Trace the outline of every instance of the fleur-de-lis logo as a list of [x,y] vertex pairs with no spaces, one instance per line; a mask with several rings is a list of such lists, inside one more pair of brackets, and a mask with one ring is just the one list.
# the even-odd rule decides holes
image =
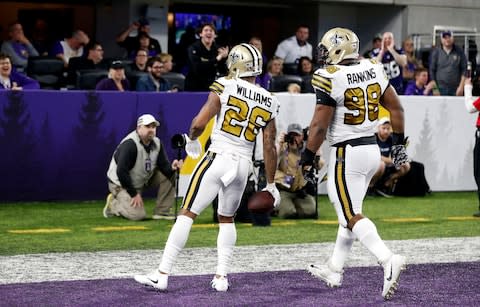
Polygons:
[[336,33],[330,38],[330,42],[334,45],[339,45],[343,42],[344,38],[340,35],[337,33]]
[[241,56],[241,54],[234,52],[230,54],[230,60],[232,64],[233,64],[240,60]]

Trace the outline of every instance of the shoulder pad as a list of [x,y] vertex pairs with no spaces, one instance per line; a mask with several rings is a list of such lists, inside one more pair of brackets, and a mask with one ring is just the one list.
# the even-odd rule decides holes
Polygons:
[[326,67],[325,70],[326,71],[331,74],[335,73],[336,72],[341,69],[334,65],[330,65]]

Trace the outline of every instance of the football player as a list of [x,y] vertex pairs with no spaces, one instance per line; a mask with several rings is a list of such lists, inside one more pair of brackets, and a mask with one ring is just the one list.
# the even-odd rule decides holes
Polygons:
[[137,282],[162,290],[167,289],[168,278],[175,260],[187,241],[194,220],[212,201],[218,195],[218,210],[219,230],[217,242],[218,258],[216,273],[211,283],[212,288],[218,291],[227,291],[229,287],[227,276],[237,235],[234,220],[249,173],[252,167],[252,158],[254,143],[258,133],[263,129],[263,142],[264,158],[268,184],[265,189],[274,196],[274,207],[280,203],[280,195],[274,183],[277,157],[275,144],[276,130],[275,118],[279,111],[279,101],[264,89],[254,84],[256,76],[262,73],[262,55],[254,46],[247,44],[240,44],[231,49],[227,59],[228,75],[217,80],[209,87],[211,91],[203,107],[192,121],[189,134],[185,136],[186,141],[185,150],[189,156],[196,158],[200,155],[201,146],[197,138],[201,135],[210,119],[215,117],[216,121],[211,137],[211,145],[193,171],[180,213],[168,237],[159,268],[150,274],[134,276]]
[[403,110],[395,89],[390,85],[382,65],[371,59],[359,60],[359,41],[357,35],[349,29],[334,28],[326,32],[318,46],[319,60],[323,66],[314,73],[312,82],[316,95],[316,108],[309,129],[310,133],[305,151],[301,157],[304,170],[312,166],[316,151],[326,138],[331,145],[328,170],[328,194],[338,216],[339,226],[333,254],[326,264],[309,266],[308,271],[332,287],[340,286],[342,282],[344,264],[354,240],[358,239],[378,260],[384,269],[384,282],[382,296],[386,299],[390,299],[397,287],[400,271],[406,267],[405,258],[392,252],[382,241],[373,222],[362,214],[362,206],[368,185],[381,161],[379,148],[374,135],[376,129],[380,104],[390,111],[394,137],[392,153],[394,163],[397,167],[408,161],[404,143],[404,119]]

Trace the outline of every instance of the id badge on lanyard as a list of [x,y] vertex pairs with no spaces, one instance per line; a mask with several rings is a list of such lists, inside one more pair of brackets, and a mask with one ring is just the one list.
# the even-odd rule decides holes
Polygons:
[[152,165],[150,157],[148,157],[145,161],[145,171],[150,172],[151,172],[152,168]]

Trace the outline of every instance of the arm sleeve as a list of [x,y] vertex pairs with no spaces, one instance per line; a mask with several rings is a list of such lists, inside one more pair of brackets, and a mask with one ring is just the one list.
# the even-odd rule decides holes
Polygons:
[[404,95],[415,95],[415,87],[414,83],[409,82],[407,85],[406,89],[405,90]]
[[136,85],[136,91],[144,92],[145,91],[149,91],[149,90],[146,85],[147,80],[143,77],[141,77],[138,81]]
[[275,56],[280,57],[280,58],[285,59],[288,53],[287,45],[286,40],[284,40],[278,45],[276,50],[275,52]]
[[5,41],[2,45],[1,47],[1,51],[6,54],[10,56],[12,64],[12,65],[17,66],[26,67],[27,63],[27,59],[24,58],[17,54],[13,47],[9,41]]
[[320,90],[316,89],[315,91],[316,95],[316,104],[320,104],[336,107],[336,102],[331,96],[324,92]]
[[188,58],[190,65],[190,70],[196,75],[208,75],[209,72],[216,69],[215,67],[217,63],[216,56],[208,58],[204,56],[202,57],[200,48],[196,48],[195,42],[188,49]]
[[20,73],[15,73],[14,75],[12,71],[11,80],[12,82],[16,82],[18,86],[20,86],[25,90],[30,90],[39,89],[40,85],[38,81],[29,77],[26,76]]
[[137,192],[132,183],[130,175],[130,170],[134,167],[137,156],[137,149],[135,144],[133,140],[127,140],[118,147],[115,153],[114,158],[117,164],[117,175],[122,187],[128,192],[131,197],[134,197],[137,193]]
[[171,178],[173,176],[174,172],[172,169],[170,161],[169,161],[163,145],[164,144],[160,144],[161,148],[157,159],[157,164],[158,168],[167,178]]
[[63,54],[64,52],[62,47],[60,43],[60,41],[57,41],[53,44],[50,55],[53,56],[57,56],[59,54]]
[[480,109],[480,98],[476,98],[472,97],[472,92],[473,86],[471,85],[465,85],[464,88],[464,98],[465,106],[468,112],[470,113],[474,113],[479,111]]
[[39,53],[38,52],[32,44],[31,43],[26,45],[29,55],[30,56],[39,56]]
[[95,90],[105,90],[106,86],[106,80],[109,80],[107,79],[104,79],[100,80],[97,84],[95,88]]

